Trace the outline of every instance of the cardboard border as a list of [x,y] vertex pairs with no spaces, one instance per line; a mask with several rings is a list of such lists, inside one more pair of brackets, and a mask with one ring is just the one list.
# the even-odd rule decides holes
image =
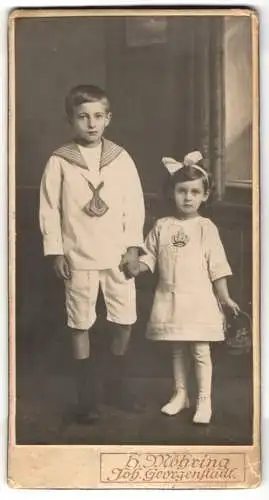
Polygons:
[[[9,206],[9,422],[8,483],[13,488],[124,488],[163,488],[167,489],[196,488],[244,488],[257,487],[261,480],[260,451],[260,293],[260,196],[259,179],[260,175],[259,162],[259,24],[258,15],[255,10],[238,8],[183,9],[179,8],[165,9],[114,8],[110,9],[81,8],[75,9],[16,9],[11,12],[9,18]],[[253,233],[253,312],[253,377],[254,399],[253,432],[253,446],[226,446],[124,446],[94,446],[84,445],[56,446],[52,445],[40,446],[17,445],[15,439],[16,366],[15,337],[16,326],[15,305],[15,279],[16,271],[15,248],[16,235],[15,230],[16,211],[15,200],[15,114],[14,110],[16,70],[15,65],[15,19],[43,17],[116,16],[150,15],[159,16],[250,16],[252,21],[253,103],[253,177],[252,213]],[[194,459],[203,454],[212,457],[218,455],[238,469],[238,478],[233,480],[191,481],[178,481],[174,479],[167,481],[151,481],[144,478],[142,482],[127,479],[123,481],[102,481],[102,474],[106,472],[101,466],[111,453],[117,458],[109,462],[109,468],[123,468],[130,472],[130,457],[134,456],[140,459],[150,456],[150,460],[157,460],[156,456],[171,456],[170,460],[177,460],[178,455],[188,455]],[[244,457],[243,463],[240,459],[235,459],[235,455]]]

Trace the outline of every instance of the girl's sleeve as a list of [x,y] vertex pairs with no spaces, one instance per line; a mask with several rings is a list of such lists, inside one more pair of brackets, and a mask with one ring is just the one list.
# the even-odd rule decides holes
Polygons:
[[43,238],[44,255],[63,255],[63,248],[60,210],[61,204],[61,189],[62,179],[61,170],[58,158],[53,155],[49,160],[46,166],[42,177],[40,189],[40,200],[39,215],[40,227]]
[[154,272],[156,266],[158,253],[158,227],[156,223],[153,228],[148,234],[145,240],[144,249],[146,253],[142,256],[141,256],[139,260],[148,266],[151,272]]
[[219,232],[216,226],[212,223],[208,226],[207,236],[208,258],[208,264],[209,274],[212,282],[218,279],[228,276],[232,275],[231,269],[227,259],[225,251],[220,238]]

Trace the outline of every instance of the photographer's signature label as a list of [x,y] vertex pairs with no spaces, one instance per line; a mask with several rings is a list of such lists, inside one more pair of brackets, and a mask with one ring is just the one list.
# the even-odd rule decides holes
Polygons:
[[244,458],[244,454],[240,453],[231,453],[227,454],[213,453],[105,453],[101,455],[101,482],[110,483],[220,483],[239,483],[244,482],[245,475]]

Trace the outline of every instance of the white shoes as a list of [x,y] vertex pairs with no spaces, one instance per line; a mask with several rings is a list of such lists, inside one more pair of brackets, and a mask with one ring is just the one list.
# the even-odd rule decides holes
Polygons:
[[[170,401],[161,408],[161,412],[166,415],[172,416],[177,414],[181,412],[182,410],[190,407],[189,399],[187,395],[184,391],[179,391],[174,394]],[[203,396],[198,398],[197,403],[197,408],[195,414],[193,418],[193,423],[198,424],[209,424],[211,419],[212,413],[211,402],[211,398],[207,396]]]
[[193,418],[193,423],[198,424],[209,424],[211,419],[212,413],[211,402],[211,398],[207,396],[202,396],[204,397],[199,397],[197,403],[197,407],[196,412]]
[[162,413],[170,416],[175,415],[182,411],[183,409],[188,408],[189,408],[189,400],[187,394],[183,391],[179,391],[174,394],[170,401],[161,408]]

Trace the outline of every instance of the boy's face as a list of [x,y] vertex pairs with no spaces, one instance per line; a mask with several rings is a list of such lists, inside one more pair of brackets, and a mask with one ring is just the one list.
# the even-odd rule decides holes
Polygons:
[[78,139],[84,144],[88,146],[94,146],[99,144],[104,132],[105,128],[109,125],[111,118],[111,113],[107,112],[105,104],[101,101],[94,102],[88,102],[84,103],[74,108],[73,115],[71,121],[71,125],[75,133],[77,139]]
[[178,212],[186,218],[190,218],[197,214],[199,209],[200,205],[208,199],[209,193],[205,193],[204,185],[202,179],[197,179],[195,180],[177,183],[174,188],[174,197],[176,205]]

